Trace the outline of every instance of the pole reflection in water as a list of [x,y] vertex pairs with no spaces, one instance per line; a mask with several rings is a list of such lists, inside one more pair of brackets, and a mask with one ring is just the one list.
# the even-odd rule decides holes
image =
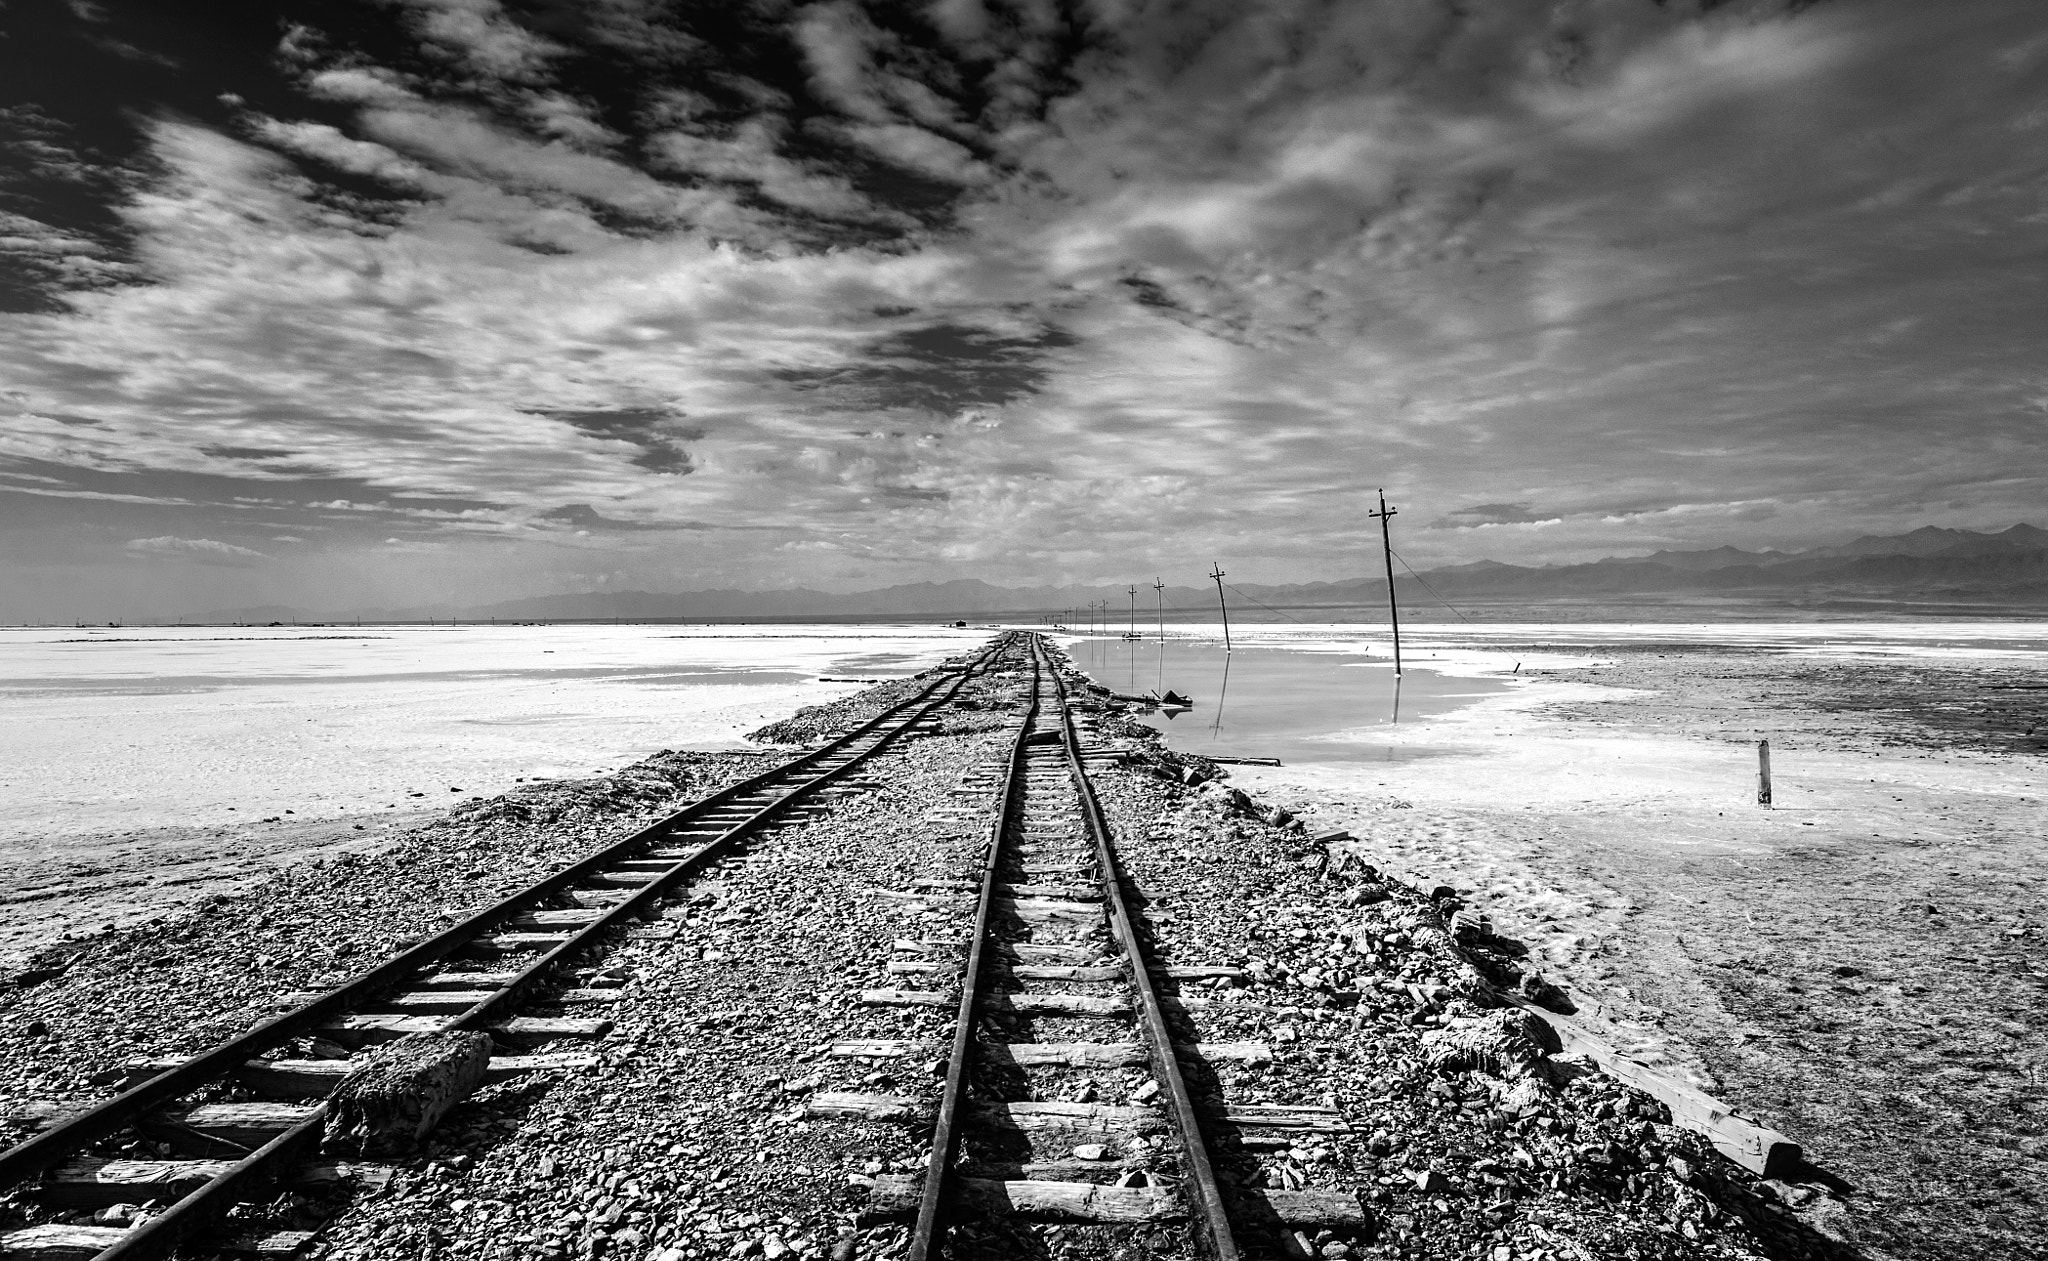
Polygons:
[[1390,722],[1398,723],[1399,719],[1401,692],[1403,677],[1400,673],[1396,673],[1394,680]]

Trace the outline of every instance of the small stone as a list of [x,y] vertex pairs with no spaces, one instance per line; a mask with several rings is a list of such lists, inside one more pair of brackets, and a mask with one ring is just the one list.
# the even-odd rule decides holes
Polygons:
[[1149,1102],[1160,1094],[1161,1088],[1156,1081],[1149,1080],[1132,1093],[1131,1097],[1133,1101],[1140,1104]]
[[1349,1244],[1342,1241],[1334,1240],[1322,1245],[1320,1252],[1321,1256],[1332,1261],[1342,1261],[1353,1256],[1353,1252]]
[[777,1261],[789,1255],[792,1251],[777,1234],[768,1234],[761,1242],[761,1255],[768,1261]]
[[1669,1155],[1665,1162],[1667,1168],[1675,1178],[1682,1182],[1690,1182],[1694,1173],[1691,1163],[1678,1155]]
[[1435,1193],[1447,1190],[1450,1182],[1441,1172],[1434,1170],[1411,1171],[1411,1177],[1416,1190],[1423,1193]]
[[1072,1155],[1078,1159],[1088,1161],[1096,1161],[1105,1159],[1107,1152],[1105,1145],[1097,1143],[1088,1143],[1072,1147]]

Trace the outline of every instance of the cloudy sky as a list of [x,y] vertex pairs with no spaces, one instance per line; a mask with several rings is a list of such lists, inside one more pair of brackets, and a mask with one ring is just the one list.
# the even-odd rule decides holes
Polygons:
[[351,0],[5,0],[0,55],[0,619],[166,615],[269,600],[322,608],[607,588],[862,587],[922,579],[1195,581],[1211,559],[1251,582],[1367,573],[1368,496],[1385,485],[1410,562],[1563,561],[1670,546],[1799,545],[1929,525],[2047,523],[2048,9],[2035,0],[1789,2],[1354,0]]

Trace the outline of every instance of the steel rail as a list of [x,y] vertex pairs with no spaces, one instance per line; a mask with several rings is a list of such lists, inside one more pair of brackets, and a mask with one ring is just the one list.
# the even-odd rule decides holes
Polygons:
[[1095,844],[1097,863],[1113,934],[1125,953],[1131,983],[1139,998],[1139,1011],[1155,1079],[1165,1091],[1183,1152],[1188,1184],[1193,1188],[1198,1217],[1215,1261],[1237,1261],[1241,1257],[1222,1191],[1199,1122],[1199,1118],[1179,1064],[1151,972],[1151,966],[1126,899],[1110,827],[1081,759],[1078,734],[1064,684],[1056,668],[1052,673],[1069,768],[1081,804],[1084,823]]
[[[1008,646],[1000,640],[968,663],[822,747],[730,786],[597,851],[299,1006],[142,1082],[90,1109],[0,1153],[0,1187],[20,1182],[116,1132],[150,1112],[236,1070],[247,1059],[275,1047],[335,1016],[376,1001],[411,977],[443,961],[511,917],[732,802],[828,762],[869,737],[905,711],[916,707],[916,714],[728,828],[662,872],[484,1000],[450,1021],[444,1028],[472,1028],[482,1024],[534,980],[626,919],[634,918],[685,877],[808,796],[869,760],[953,697]],[[324,1103],[314,1115],[284,1131],[102,1252],[97,1261],[158,1256],[208,1221],[226,1196],[255,1189],[318,1133],[324,1121]]]
[[925,1184],[905,1261],[930,1261],[944,1226],[945,1206],[960,1138],[959,1118],[966,1090],[966,1076],[978,1014],[991,917],[999,886],[1003,852],[1020,796],[1027,744],[1037,718],[1042,669],[1035,636],[1031,641],[1032,682],[1030,700],[1013,741],[985,855],[984,867],[958,1006],[946,1078],[934,1123]]

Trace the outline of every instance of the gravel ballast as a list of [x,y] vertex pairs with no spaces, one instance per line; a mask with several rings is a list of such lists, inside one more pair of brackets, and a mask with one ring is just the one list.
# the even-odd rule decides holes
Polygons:
[[[933,1062],[832,1057],[835,1039],[944,1039],[951,1011],[861,1006],[860,990],[902,984],[884,971],[896,940],[964,928],[972,903],[906,896],[915,881],[978,871],[987,791],[962,782],[1005,758],[1019,675],[970,681],[960,705],[863,768],[826,810],[779,830],[713,869],[668,918],[586,966],[618,989],[609,1035],[588,1045],[595,1068],[535,1073],[489,1086],[459,1105],[383,1185],[273,1205],[312,1224],[339,1206],[313,1246],[313,1256],[510,1258],[883,1257],[901,1252],[903,1228],[869,1220],[867,1189],[879,1175],[921,1171],[922,1136],[903,1124],[806,1119],[804,1102],[819,1090],[938,1097]],[[1127,758],[1095,779],[1162,963],[1241,968],[1244,981],[1166,983],[1189,1041],[1267,1041],[1274,1060],[1203,1065],[1192,1084],[1231,1103],[1335,1106],[1352,1128],[1273,1148],[1216,1136],[1225,1176],[1249,1186],[1354,1190],[1371,1207],[1366,1228],[1264,1239],[1268,1255],[1519,1258],[1836,1256],[1830,1193],[1751,1177],[1678,1128],[1654,1101],[1544,1046],[1503,1014],[1499,991],[1542,986],[1455,929],[1456,902],[1353,866],[1340,873],[1284,809],[1237,794],[1212,764],[1167,752],[1108,701],[1100,730]],[[645,822],[767,765],[753,756],[670,753],[602,779],[549,785],[467,807],[377,853],[303,865],[232,899],[47,951],[0,1001],[0,1102],[104,1098],[108,1070],[130,1056],[189,1053],[272,1014],[284,993],[324,986]],[[1186,1233],[1036,1227],[1004,1235],[1035,1256],[1180,1256]],[[901,680],[803,713],[756,736],[806,742],[844,731],[910,694]],[[1034,1074],[1047,1096],[1127,1100],[1146,1080],[1141,1069]],[[1038,1020],[1039,1039],[1113,1040],[1102,1022]],[[17,1218],[49,1214],[11,1200]]]

